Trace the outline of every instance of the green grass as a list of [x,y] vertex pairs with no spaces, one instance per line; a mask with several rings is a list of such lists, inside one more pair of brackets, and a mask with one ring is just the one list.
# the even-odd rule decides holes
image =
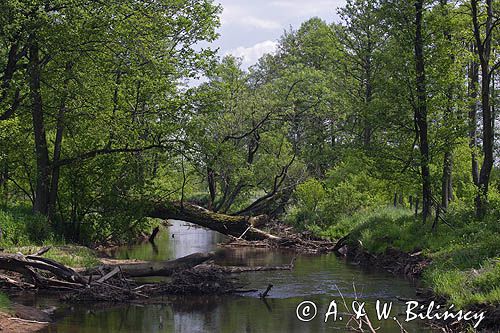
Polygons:
[[2,292],[0,292],[0,312],[1,310],[5,311],[9,309],[11,304],[10,300],[7,295]]
[[476,220],[470,212],[448,213],[447,220],[454,226],[452,228],[440,223],[436,232],[431,231],[431,220],[424,226],[419,218],[415,218],[411,211],[406,209],[383,208],[368,212],[359,212],[350,216],[345,216],[337,222],[322,230],[316,227],[311,229],[322,236],[337,239],[351,232],[351,239],[360,240],[366,250],[372,253],[382,253],[389,247],[395,248],[407,252],[422,250],[424,255],[432,259],[432,263],[424,273],[424,283],[432,288],[439,295],[445,296],[451,303],[461,307],[473,304],[482,303],[500,304],[500,219],[498,213],[494,213],[481,220]]
[[[91,249],[83,246],[73,245],[51,245],[52,247],[48,252],[43,255],[43,257],[55,260],[64,265],[74,268],[88,268],[96,266],[100,263],[95,252]],[[32,245],[30,246],[15,246],[4,248],[5,252],[13,253],[17,253],[19,252],[25,255],[36,252],[41,247]]]

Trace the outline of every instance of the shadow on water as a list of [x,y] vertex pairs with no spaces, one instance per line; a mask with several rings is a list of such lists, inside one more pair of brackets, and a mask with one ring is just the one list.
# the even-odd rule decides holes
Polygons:
[[[166,297],[155,299],[152,304],[133,304],[112,306],[95,304],[79,304],[60,307],[56,314],[59,320],[44,332],[68,332],[82,333],[147,332],[319,332],[346,331],[347,316],[341,320],[324,322],[326,312],[332,299],[338,303],[339,317],[343,316],[342,294],[349,305],[355,297],[366,303],[365,307],[375,327],[380,327],[379,332],[401,332],[399,327],[391,317],[398,314],[399,321],[404,322],[404,303],[397,301],[396,297],[415,298],[415,288],[407,281],[383,272],[371,272],[338,259],[332,254],[317,256],[299,255],[293,271],[256,272],[243,274],[239,277],[248,284],[245,288],[263,291],[268,284],[273,284],[273,288],[265,302],[258,297],[258,292],[242,295],[203,297]],[[289,264],[294,253],[266,249],[246,248],[218,248],[217,244],[225,241],[225,236],[179,221],[171,221],[172,225],[158,233],[155,247],[148,243],[118,248],[111,253],[114,257],[123,259],[166,260],[181,257],[195,252],[218,251],[216,262],[222,265],[252,265],[259,266]],[[296,308],[304,300],[313,301],[317,306],[317,316],[309,322],[303,322],[297,319]],[[375,314],[375,303],[378,298],[383,302],[394,302],[390,320],[377,322]],[[403,324],[408,332],[430,332],[423,322],[414,321]],[[54,303],[49,298],[28,301],[40,305]]]

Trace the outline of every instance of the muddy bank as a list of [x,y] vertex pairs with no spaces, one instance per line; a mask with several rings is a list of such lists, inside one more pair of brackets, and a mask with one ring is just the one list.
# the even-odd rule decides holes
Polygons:
[[33,307],[24,306],[20,304],[12,303],[9,309],[2,312],[0,312],[0,331],[14,333],[27,333],[36,332],[48,326],[52,320],[49,314],[51,309],[43,311]]
[[344,254],[347,256],[348,260],[358,263],[361,265],[381,268],[392,273],[393,275],[404,276],[412,280],[416,280],[421,278],[424,271],[431,263],[430,259],[423,256],[421,251],[416,251],[412,253],[407,253],[394,248],[387,248],[385,252],[380,254],[374,254],[367,252],[360,244],[353,243],[355,244],[344,245]]

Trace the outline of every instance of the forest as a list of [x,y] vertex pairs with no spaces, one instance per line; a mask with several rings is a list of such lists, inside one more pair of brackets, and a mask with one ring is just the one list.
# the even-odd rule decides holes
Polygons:
[[[31,0],[2,0],[0,6],[0,244],[8,253],[27,246],[75,244],[92,248],[129,243],[159,223],[154,219],[180,216],[186,207],[199,206],[219,216],[267,217],[293,227],[300,232],[333,241],[344,239],[359,243],[368,253],[379,254],[395,249],[405,253],[421,253],[432,262],[423,272],[422,280],[436,294],[461,307],[482,306],[498,312],[500,301],[500,195],[499,142],[496,137],[500,91],[500,2],[492,0],[350,0],[338,10],[339,20],[331,23],[315,17],[282,32],[276,52],[264,55],[255,65],[244,69],[241,58],[220,55],[210,44],[217,39],[223,7],[210,0]],[[159,213],[159,206],[181,210],[176,216]]]

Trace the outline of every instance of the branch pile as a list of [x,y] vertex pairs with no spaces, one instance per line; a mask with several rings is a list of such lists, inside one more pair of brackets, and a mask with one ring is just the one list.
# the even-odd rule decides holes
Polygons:
[[[54,260],[35,255],[10,254],[2,253],[0,257],[0,269],[6,273],[0,275],[0,286],[20,289],[49,290],[64,291],[62,299],[68,301],[91,301],[122,302],[134,300],[144,300],[154,296],[188,294],[193,295],[221,294],[243,292],[237,288],[243,287],[230,274],[255,271],[276,270],[293,270],[293,262],[288,265],[269,267],[229,267],[203,263],[215,257],[214,253],[195,253],[175,260],[154,262],[129,263],[109,264],[78,272]],[[169,281],[150,283],[139,282],[131,278],[154,276],[170,277]]]
[[140,296],[142,295],[130,289],[130,277],[157,276],[170,276],[176,272],[192,268],[214,257],[214,253],[195,253],[178,259],[167,261],[126,264],[120,265],[103,265],[83,272],[79,272],[56,261],[36,254],[31,255],[0,253],[0,270],[4,272],[0,274],[0,286],[24,289],[42,289],[66,291],[91,290],[96,293],[100,293],[104,291],[109,294],[113,294],[112,290],[131,295]]

